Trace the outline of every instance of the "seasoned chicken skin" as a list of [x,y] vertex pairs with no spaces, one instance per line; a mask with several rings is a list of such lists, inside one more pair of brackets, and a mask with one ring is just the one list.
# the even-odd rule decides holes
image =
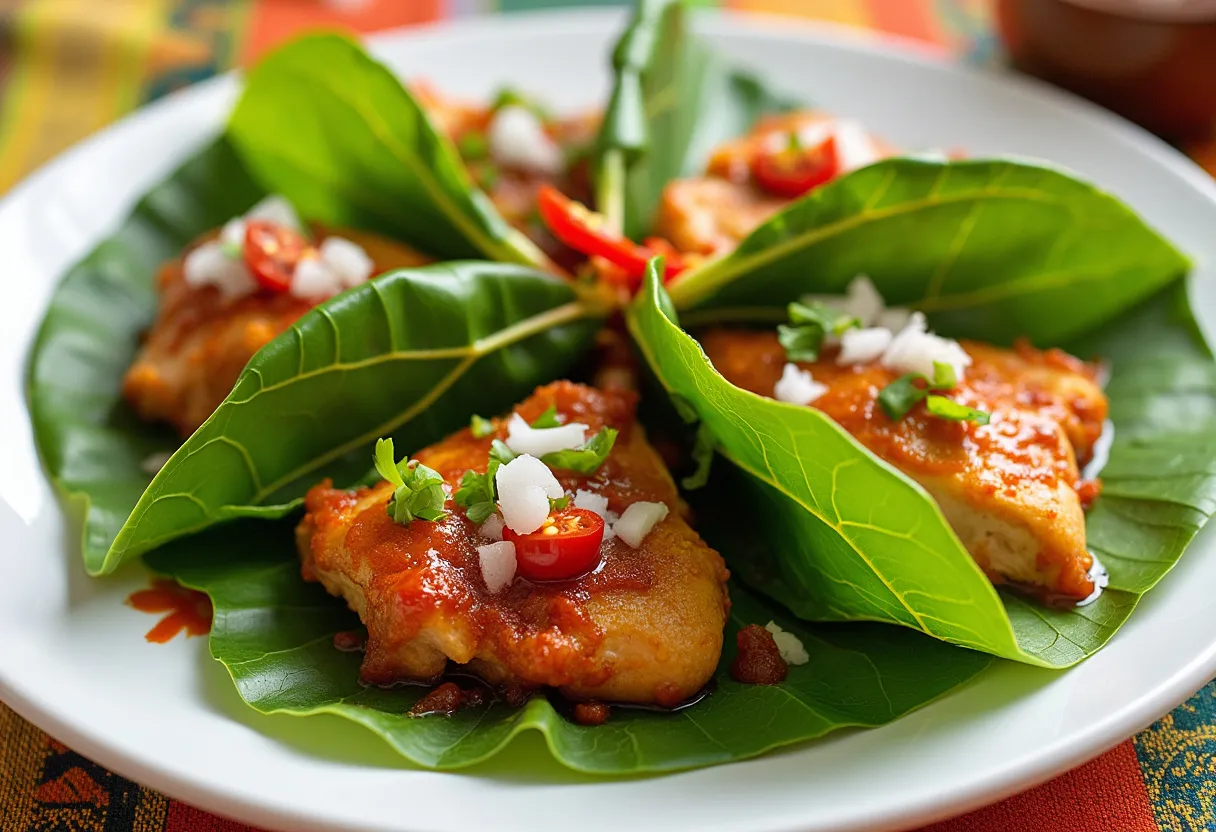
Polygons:
[[[459,506],[448,501],[449,516],[439,522],[414,521],[405,527],[394,522],[385,511],[393,488],[387,483],[354,491],[335,490],[325,483],[312,489],[306,497],[307,514],[297,529],[303,576],[344,597],[367,626],[368,638],[361,676],[365,682],[382,685],[401,680],[434,681],[451,663],[463,665],[492,684],[520,690],[552,685],[570,698],[675,705],[696,694],[711,677],[719,660],[729,604],[724,561],[689,526],[674,484],[634,418],[635,394],[601,390],[561,381],[539,389],[515,410],[530,423],[552,405],[565,420],[586,423],[593,432],[608,424],[621,432],[606,463],[592,476],[554,470],[567,492],[582,488],[608,496],[610,510],[620,512],[635,501],[665,501],[671,511],[634,550],[617,537],[602,543],[602,566],[580,579],[536,584],[520,578],[497,594],[487,592],[475,546],[487,544]],[[467,470],[485,472],[491,440],[506,437],[505,419],[494,420],[495,434],[478,440],[467,428],[413,456],[455,486]]]
[[[821,124],[827,126],[837,122],[832,116],[818,112],[798,111],[764,118],[746,135],[719,146],[712,155],[705,175],[674,180],[665,187],[657,213],[655,234],[668,240],[681,252],[714,255],[731,250],[754,229],[790,202],[787,198],[773,195],[756,186],[751,180],[751,163],[754,156],[777,143],[785,142],[788,136]],[[895,149],[880,139],[869,136],[874,152],[881,156],[894,155]]]
[[[191,286],[186,282],[183,267],[184,256],[163,265],[156,279],[161,301],[157,316],[123,382],[123,396],[144,420],[169,422],[185,437],[203,423],[230,392],[243,368],[259,349],[288,328],[315,304],[287,292],[260,292],[227,301],[214,286]],[[343,229],[339,235],[361,245],[375,264],[373,274],[401,267],[425,265],[429,259],[401,244],[373,235]],[[328,236],[322,229],[314,229],[318,242]],[[197,242],[203,243],[218,236],[214,231]]]
[[[888,418],[876,401],[879,391],[899,375],[875,363],[861,366],[838,366],[831,349],[817,362],[798,364],[829,390],[811,404],[835,420],[870,450],[921,484],[937,502],[964,545],[994,583],[1012,583],[1050,602],[1074,602],[1088,597],[1095,589],[1089,574],[1093,561],[1086,547],[1082,492],[1092,488],[1082,482],[1077,467],[1090,459],[1107,414],[1107,400],[1096,382],[1096,368],[1056,350],[1038,351],[1023,343],[1011,351],[976,342],[961,343],[973,362],[950,397],[991,414],[989,425],[949,421],[928,415],[920,404],[898,422]],[[770,397],[787,359],[775,333],[713,330],[701,339],[706,353],[720,373],[736,386]]]

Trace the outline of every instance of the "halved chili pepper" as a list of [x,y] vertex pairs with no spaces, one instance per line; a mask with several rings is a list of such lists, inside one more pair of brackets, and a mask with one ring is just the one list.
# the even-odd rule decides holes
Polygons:
[[518,573],[524,578],[535,581],[568,580],[590,572],[599,563],[601,545],[604,534],[604,520],[597,514],[585,509],[569,507],[549,516],[538,530],[527,534],[517,534],[508,527],[503,530],[503,538],[514,543]]
[[[670,280],[686,268],[687,264],[669,242],[649,237],[645,245],[640,245],[619,234],[605,228],[603,217],[564,195],[554,187],[545,184],[538,192],[538,211],[544,223],[558,240],[576,250],[591,257],[601,257],[620,270],[622,281],[634,289],[641,284],[648,261],[656,255],[665,255],[665,280]],[[609,280],[617,279],[610,271],[603,274]]]
[[281,292],[289,290],[296,266],[305,258],[318,256],[316,250],[302,234],[283,225],[261,220],[246,221],[246,227],[243,254],[247,266],[259,285],[268,289]]
[[787,146],[780,149],[762,149],[752,158],[751,167],[753,179],[759,187],[778,196],[793,198],[799,197],[836,177],[840,171],[839,155],[834,134],[829,134],[820,141],[810,145],[803,145],[793,135]]

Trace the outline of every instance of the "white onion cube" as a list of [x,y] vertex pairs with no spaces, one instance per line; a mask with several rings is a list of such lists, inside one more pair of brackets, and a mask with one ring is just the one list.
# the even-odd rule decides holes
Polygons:
[[580,423],[571,423],[551,428],[532,428],[519,414],[512,414],[507,424],[508,432],[505,443],[509,449],[518,454],[527,454],[538,457],[552,452],[577,448],[585,442],[588,426]]
[[528,534],[540,528],[550,511],[550,499],[560,499],[564,494],[562,487],[547,466],[535,457],[526,454],[515,458],[498,469],[495,478],[499,499],[499,506],[506,526],[518,534]]
[[784,630],[772,620],[765,627],[772,635],[783,661],[788,665],[803,665],[809,661],[809,656],[803,644],[795,635]]
[[319,247],[320,259],[338,278],[345,288],[350,288],[367,281],[373,275],[374,263],[361,246],[345,238],[332,236],[325,239]]
[[630,505],[613,525],[615,536],[619,537],[632,548],[637,548],[655,526],[667,516],[669,509],[665,503],[640,501]]
[[785,363],[783,370],[782,377],[776,384],[774,390],[774,398],[780,401],[797,405],[807,405],[814,401],[827,392],[828,387],[821,383],[814,381],[810,372],[802,369],[792,363]]
[[517,567],[517,562],[514,544],[508,540],[477,546],[477,549],[482,576],[490,593],[495,594],[507,586],[513,581]]
[[541,174],[556,175],[563,171],[565,164],[564,156],[561,150],[545,132],[543,124],[531,110],[521,106],[511,105],[499,109],[495,115],[489,129],[488,141],[491,155],[496,163],[504,167],[520,169]]
[[878,327],[861,329],[853,328],[846,331],[840,337],[841,349],[836,360],[839,365],[864,364],[879,360],[893,340],[893,333],[889,329]]
[[310,257],[299,262],[295,267],[290,288],[291,294],[299,298],[314,300],[327,298],[340,292],[343,288],[341,280],[324,262],[316,258]]
[[291,203],[283,197],[278,195],[271,195],[260,201],[247,211],[244,217],[245,220],[260,220],[283,226],[302,233],[304,229],[299,217]]
[[183,274],[185,282],[191,286],[215,286],[226,301],[253,293],[257,288],[257,284],[241,259],[231,257],[226,253],[222,244],[217,241],[211,241],[194,248],[186,257],[183,264]]

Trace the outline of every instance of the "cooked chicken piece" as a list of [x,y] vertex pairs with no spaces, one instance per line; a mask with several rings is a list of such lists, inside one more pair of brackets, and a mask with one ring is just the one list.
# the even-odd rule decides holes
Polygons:
[[[184,256],[164,264],[156,280],[162,301],[156,319],[123,382],[123,395],[143,420],[171,423],[186,437],[209,417],[232,389],[240,373],[255,352],[285,330],[315,304],[286,292],[260,292],[233,300],[224,300],[217,287],[187,285],[183,271]],[[375,265],[373,274],[401,267],[424,265],[431,260],[401,244],[361,232],[342,230],[339,235],[362,246]],[[316,228],[314,237],[320,241],[328,234]],[[198,242],[214,239],[217,233],[211,233]]]
[[[901,420],[892,422],[877,403],[878,393],[899,375],[879,365],[838,366],[830,349],[815,363],[798,364],[829,390],[811,404],[835,420],[870,450],[921,484],[936,500],[965,547],[994,582],[1014,584],[1046,600],[1074,602],[1088,597],[1095,589],[1089,573],[1094,561],[1087,551],[1078,466],[1089,460],[1107,414],[1107,401],[1095,380],[1096,369],[1058,350],[1038,351],[1023,343],[1011,351],[975,342],[961,343],[973,362],[950,398],[992,414],[989,425],[949,421],[928,415],[920,404]],[[787,359],[775,333],[717,330],[706,333],[701,343],[714,366],[731,383],[760,395],[771,396]]]
[[[729,602],[726,590],[727,571],[719,554],[707,546],[685,520],[686,510],[669,475],[634,420],[635,394],[624,391],[602,391],[561,381],[539,389],[515,411],[530,423],[552,405],[565,420],[586,423],[594,433],[607,424],[621,431],[614,449],[599,471],[588,477],[565,471],[553,471],[569,493],[582,488],[608,497],[610,511],[622,512],[635,501],[662,501],[672,509],[635,550],[616,537],[601,544],[602,566],[580,579],[536,584],[518,577],[498,594],[490,594],[482,577],[476,547],[487,543],[459,506],[448,502],[449,516],[439,522],[414,521],[403,527],[385,513],[393,488],[387,483],[354,491],[335,490],[325,483],[312,489],[306,498],[307,514],[296,531],[306,580],[319,581],[333,594],[343,596],[366,624],[369,636],[361,676],[368,683],[382,685],[401,680],[435,680],[451,663],[463,665],[492,684],[514,689],[553,686],[570,698],[675,705],[696,694],[711,677],[719,660]],[[506,418],[494,421],[495,434],[477,440],[467,428],[413,456],[455,486],[467,470],[485,472],[492,438],[506,438]]]
[[[771,194],[756,186],[751,179],[751,163],[757,153],[786,142],[791,134],[805,133],[820,125],[827,127],[842,123],[830,115],[815,112],[799,111],[767,117],[760,121],[747,135],[720,145],[711,156],[706,175],[673,180],[665,187],[656,217],[656,234],[668,240],[683,252],[713,255],[730,250],[759,225],[789,203],[789,199]],[[860,132],[853,140],[870,144],[869,150],[881,157],[893,155],[898,151],[881,139]]]

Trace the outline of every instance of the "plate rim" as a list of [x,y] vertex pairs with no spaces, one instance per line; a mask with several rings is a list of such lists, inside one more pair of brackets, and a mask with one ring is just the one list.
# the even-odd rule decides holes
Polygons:
[[[1216,674],[1216,634],[1208,647],[1147,693],[1078,735],[1069,737],[1016,760],[980,780],[957,787],[946,786],[916,802],[859,819],[847,829],[877,830],[913,827],[964,814],[1040,784],[1107,751],[1181,703]],[[1216,205],[1216,181],[1178,150],[1121,117],[1083,99],[1039,81],[992,68],[979,68],[950,61],[947,55],[910,38],[856,29],[842,24],[765,14],[699,11],[698,22],[732,36],[780,39],[860,52],[961,73],[1064,106],[1168,168]],[[256,802],[157,768],[156,761],[109,745],[84,722],[41,708],[9,681],[0,664],[0,699],[22,718],[115,773],[178,800],[224,817],[268,828],[329,830],[382,829],[381,825],[333,821],[295,812],[280,802]],[[509,37],[513,29],[542,25],[553,29],[553,35],[596,32],[620,23],[625,13],[618,9],[559,9],[445,20],[379,32],[363,39],[374,51],[397,48],[410,41],[435,36]],[[232,70],[173,93],[137,109],[53,157],[25,176],[0,199],[0,209],[39,187],[42,182],[104,142],[121,141],[122,135],[169,111],[199,107],[234,91],[241,71]],[[747,827],[775,832],[795,832],[809,821],[786,812],[772,824]],[[183,142],[178,162],[210,137],[210,133],[199,142]],[[21,367],[27,367],[32,341],[22,350]],[[57,510],[63,510],[63,495],[52,485]],[[113,229],[107,228],[92,236],[89,247]],[[134,205],[122,205],[118,223]]]

